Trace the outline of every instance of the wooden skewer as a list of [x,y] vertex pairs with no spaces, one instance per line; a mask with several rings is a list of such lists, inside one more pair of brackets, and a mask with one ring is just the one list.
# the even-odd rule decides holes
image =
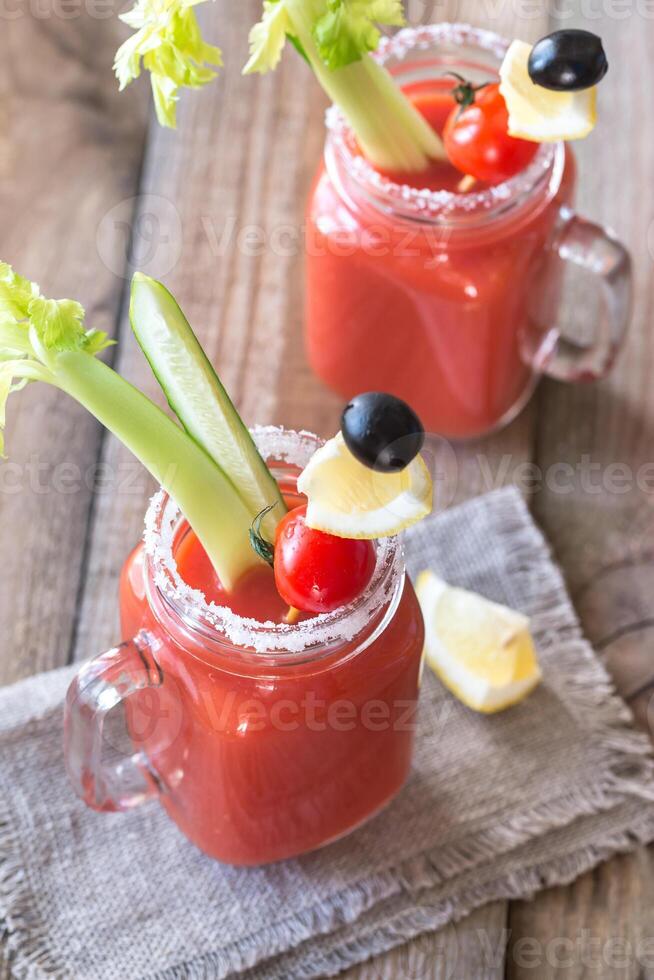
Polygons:
[[476,178],[470,175],[465,175],[461,180],[457,186],[457,193],[467,193],[474,187],[477,182]]
[[289,606],[289,608],[284,618],[285,623],[289,625],[293,625],[298,622],[302,614],[300,610],[293,606]]

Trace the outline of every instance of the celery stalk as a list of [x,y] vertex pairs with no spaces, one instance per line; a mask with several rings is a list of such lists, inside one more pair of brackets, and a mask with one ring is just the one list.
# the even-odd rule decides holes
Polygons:
[[376,166],[385,170],[404,172],[415,172],[425,169],[431,159],[445,158],[441,140],[395,82],[389,72],[364,51],[359,59],[337,68],[328,68],[321,57],[314,36],[315,25],[325,5],[324,0],[280,0],[285,5],[292,28],[317,79],[331,100],[341,109],[367,158]]
[[148,398],[102,362],[84,353],[64,352],[57,359],[53,383],[85,407],[134,454],[175,501],[197,535],[214,566],[223,586],[229,591],[241,575],[258,562],[249,544],[250,513],[226,475],[191,438]]

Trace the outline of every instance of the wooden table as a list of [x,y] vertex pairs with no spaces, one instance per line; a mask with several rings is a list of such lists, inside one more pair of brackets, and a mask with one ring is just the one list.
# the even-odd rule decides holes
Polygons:
[[[153,379],[130,337],[125,310],[131,236],[134,264],[165,277],[188,313],[247,420],[307,427],[329,436],[336,430],[340,402],[316,382],[306,367],[302,346],[302,209],[321,149],[323,98],[300,59],[289,53],[274,76],[241,78],[248,26],[257,18],[259,0],[225,0],[202,11],[207,34],[225,49],[227,67],[210,90],[183,98],[178,132],[162,132],[149,116],[147,83],[119,97],[111,71],[113,51],[126,32],[103,7],[90,1],[34,13],[27,3],[3,19],[0,35],[0,256],[40,283],[47,295],[70,295],[86,303],[89,322],[120,338],[114,353],[117,369],[154,395]],[[614,69],[602,92],[601,126],[590,141],[580,146],[582,211],[613,226],[634,251],[637,302],[629,344],[609,382],[576,388],[545,381],[529,409],[507,430],[487,441],[458,447],[443,460],[457,500],[513,480],[521,480],[563,566],[585,627],[642,724],[647,725],[654,675],[650,645],[654,636],[654,331],[652,323],[654,224],[654,111],[654,24],[651,3],[558,1],[552,11],[539,2],[415,1],[407,4],[412,20],[458,19],[481,23],[500,32],[533,40],[557,26],[584,26],[603,34]],[[2,555],[0,684],[91,655],[111,645],[117,636],[116,591],[121,562],[138,535],[150,484],[141,469],[88,415],[60,394],[36,385],[10,404],[9,462],[0,471],[0,551]],[[451,929],[433,934],[349,973],[349,977],[444,978],[654,978],[654,863],[650,849],[629,856],[614,859],[569,887],[545,891],[531,903],[493,903]],[[560,462],[573,467],[569,492],[556,491],[556,467]],[[574,316],[593,317],[586,299]]]

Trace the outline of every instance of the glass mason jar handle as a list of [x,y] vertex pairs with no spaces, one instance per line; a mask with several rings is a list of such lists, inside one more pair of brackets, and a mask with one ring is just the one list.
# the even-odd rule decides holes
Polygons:
[[102,760],[105,744],[105,723],[108,713],[137,691],[162,685],[162,673],[153,656],[156,640],[143,630],[135,638],[112,649],[83,665],[68,691],[65,704],[64,741],[66,767],[76,793],[91,808],[102,811],[123,811],[134,807],[159,793],[158,779],[143,751],[109,761]]
[[582,268],[595,275],[600,281],[600,311],[592,342],[587,346],[576,343],[556,329],[549,331],[537,354],[535,366],[538,371],[561,381],[589,381],[601,379],[608,374],[624,341],[632,309],[632,264],[629,252],[607,229],[579,217],[569,207],[562,207],[560,214],[561,223],[554,247],[561,260]]

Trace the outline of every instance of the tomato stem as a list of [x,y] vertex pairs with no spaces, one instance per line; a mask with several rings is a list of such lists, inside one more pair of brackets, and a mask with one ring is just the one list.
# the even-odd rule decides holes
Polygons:
[[444,77],[454,77],[459,83],[452,91],[453,96],[460,109],[460,113],[474,104],[477,93],[492,84],[491,80],[476,86],[457,72],[451,71],[444,73]]
[[249,531],[250,544],[257,555],[273,568],[274,564],[274,545],[264,537],[261,531],[261,524],[266,515],[277,505],[277,501],[260,511],[253,521]]

